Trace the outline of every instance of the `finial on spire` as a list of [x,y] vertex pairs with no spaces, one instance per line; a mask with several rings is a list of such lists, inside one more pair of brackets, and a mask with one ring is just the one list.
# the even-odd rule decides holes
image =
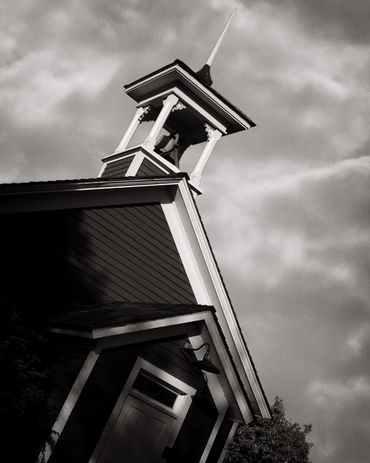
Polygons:
[[237,8],[234,8],[219,38],[208,59],[205,65],[196,73],[198,77],[201,81],[207,85],[211,86],[213,82],[210,75],[210,67],[220,47],[227,30],[233,17],[237,10]]

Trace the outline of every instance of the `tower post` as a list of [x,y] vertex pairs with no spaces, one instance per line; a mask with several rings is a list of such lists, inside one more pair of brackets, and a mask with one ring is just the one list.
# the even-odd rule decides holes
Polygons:
[[127,147],[134,134],[142,120],[145,115],[150,111],[151,107],[149,105],[144,107],[138,107],[134,116],[128,128],[119,144],[114,152],[117,153],[124,151]]
[[145,147],[151,150],[153,150],[155,146],[156,140],[159,134],[161,129],[165,123],[168,117],[172,110],[178,102],[179,98],[174,94],[170,94],[163,102],[163,106],[149,134],[144,143]]
[[190,177],[191,180],[195,187],[200,187],[201,176],[204,168],[218,140],[222,137],[222,133],[217,129],[212,128],[209,124],[205,124],[205,130],[207,134],[207,140],[208,140],[200,157]]

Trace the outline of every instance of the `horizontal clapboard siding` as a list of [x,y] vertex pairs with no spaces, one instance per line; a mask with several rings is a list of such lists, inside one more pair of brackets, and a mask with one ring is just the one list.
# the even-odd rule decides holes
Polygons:
[[[90,267],[100,273],[105,273],[104,283],[112,286],[120,299],[148,302],[154,301],[163,302],[195,302],[190,286],[160,205],[99,209],[84,211],[82,225],[89,238],[89,245],[94,254],[88,256]],[[82,242],[76,243],[76,247],[83,246]]]
[[145,157],[139,168],[136,174],[136,176],[140,177],[151,176],[162,176],[167,174]]
[[181,303],[196,303],[195,298],[160,204],[148,205],[44,212],[2,216],[0,231],[2,263],[7,270],[0,284],[3,295],[29,311],[45,305],[49,308],[66,307],[74,303],[79,304],[117,301],[136,302]]
[[194,369],[181,353],[180,349],[184,344],[186,338],[159,342],[153,342],[107,350],[102,352],[82,393],[56,445],[49,462],[54,463],[68,462],[73,463],[87,463],[98,441],[100,436],[138,356],[173,375],[198,390],[174,446],[168,461],[193,463],[198,462],[217,418],[217,410],[209,393],[202,372]]
[[111,178],[124,177],[130,165],[134,158],[134,156],[127,156],[129,157],[122,158],[112,162],[108,163],[107,164],[101,176],[102,177]]

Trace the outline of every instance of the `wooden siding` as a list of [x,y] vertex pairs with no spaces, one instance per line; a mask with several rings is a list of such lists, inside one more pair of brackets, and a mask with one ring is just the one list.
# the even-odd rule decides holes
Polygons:
[[136,176],[140,177],[153,176],[163,176],[167,174],[148,159],[146,158],[145,157],[139,168],[136,174]]
[[159,204],[94,209],[57,211],[0,216],[1,224],[0,228],[2,264],[7,270],[0,284],[3,297],[13,301],[15,305],[35,310],[42,305],[49,311],[55,308],[64,308],[74,304],[83,304],[116,301],[174,303],[196,303],[195,298],[162,210]]
[[127,156],[129,157],[122,158],[115,161],[113,161],[107,164],[101,176],[101,177],[112,178],[117,178],[124,177],[128,169],[134,158],[134,156]]
[[217,410],[211,398],[202,374],[198,371],[193,369],[180,350],[186,338],[157,342],[145,343],[129,347],[122,347],[103,351],[56,445],[49,462],[54,463],[59,463],[67,461],[71,463],[87,463],[93,452],[108,419],[136,360],[138,355],[158,367],[177,377],[198,390],[169,457],[168,461],[194,463],[199,460],[217,418]]

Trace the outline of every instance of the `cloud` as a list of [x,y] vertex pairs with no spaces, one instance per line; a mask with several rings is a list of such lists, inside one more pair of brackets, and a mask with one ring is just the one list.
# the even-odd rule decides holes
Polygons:
[[[369,156],[363,156],[303,168],[299,163],[285,162],[266,163],[255,160],[243,170],[227,158],[222,160],[221,167],[207,184],[209,195],[219,198],[204,211],[204,219],[235,305],[244,331],[267,392],[272,396],[279,394],[289,402],[288,413],[295,421],[313,423],[313,461],[345,462],[349,461],[366,462],[365,451],[354,451],[350,415],[356,422],[358,445],[368,449],[365,423],[369,418],[366,411],[368,381],[364,374],[367,369],[370,350],[368,331],[370,312],[370,295],[368,281],[370,266],[368,251],[370,243],[368,214],[369,194]],[[283,375],[288,372],[289,379]]]
[[[332,165],[284,174],[278,170],[274,172],[256,171],[246,176],[231,164],[225,176],[234,179],[224,198],[215,208],[207,211],[207,220],[211,229],[221,229],[217,238],[222,259],[231,267],[237,264],[239,271],[247,281],[260,281],[268,287],[275,285],[289,272],[303,272],[308,278],[312,275],[320,279],[355,285],[357,263],[367,266],[360,257],[370,243],[367,216],[369,193],[368,188],[369,158],[359,158],[352,160],[345,160]],[[222,244],[224,233],[231,237],[232,249]],[[217,189],[221,178],[215,176],[211,189]],[[266,267],[271,271],[266,274]],[[234,188],[235,183],[241,187]],[[233,208],[228,207],[231,202]]]
[[[287,14],[292,16],[292,20],[298,20],[309,32],[314,33],[320,40],[334,40],[344,42],[364,43],[368,42],[370,38],[370,34],[366,18],[370,17],[370,7],[368,3],[361,0],[354,0],[349,3],[344,0],[319,0],[314,2],[310,2],[305,0],[296,0],[294,3],[287,0],[268,1],[268,3],[274,8],[285,11]],[[249,4],[250,2],[244,2]]]
[[368,376],[350,377],[343,381],[337,380],[313,380],[306,390],[306,395],[316,410],[318,424],[322,431],[317,437],[317,448],[316,453],[319,459],[330,461],[361,461],[365,462],[368,457],[370,446],[367,436],[370,423],[370,417],[363,411],[370,406],[370,380]]
[[350,332],[347,338],[346,342],[352,351],[353,355],[358,356],[362,353],[365,347],[370,345],[370,321],[369,323],[365,323],[357,327]]
[[365,398],[370,398],[370,379],[367,377],[358,377],[356,378],[348,378],[345,382],[331,381],[325,381],[315,380],[308,386],[307,393],[315,403],[323,407],[336,410],[340,408],[348,406],[351,402],[356,402]]
[[[368,402],[366,373],[370,356],[369,333],[369,186],[368,72],[370,61],[368,1],[237,1],[238,11],[211,69],[215,88],[258,123],[254,129],[220,139],[205,169],[202,186],[206,194],[197,202],[264,387],[271,398],[278,394],[284,396],[288,416],[299,422],[313,422],[314,463],[368,462]],[[165,0],[75,2],[68,0],[52,3],[45,0],[12,2],[4,0],[0,6],[0,182],[96,176],[101,158],[114,150],[136,107],[123,93],[121,86],[179,57],[196,70],[205,62],[235,2],[226,0],[176,2]]]

